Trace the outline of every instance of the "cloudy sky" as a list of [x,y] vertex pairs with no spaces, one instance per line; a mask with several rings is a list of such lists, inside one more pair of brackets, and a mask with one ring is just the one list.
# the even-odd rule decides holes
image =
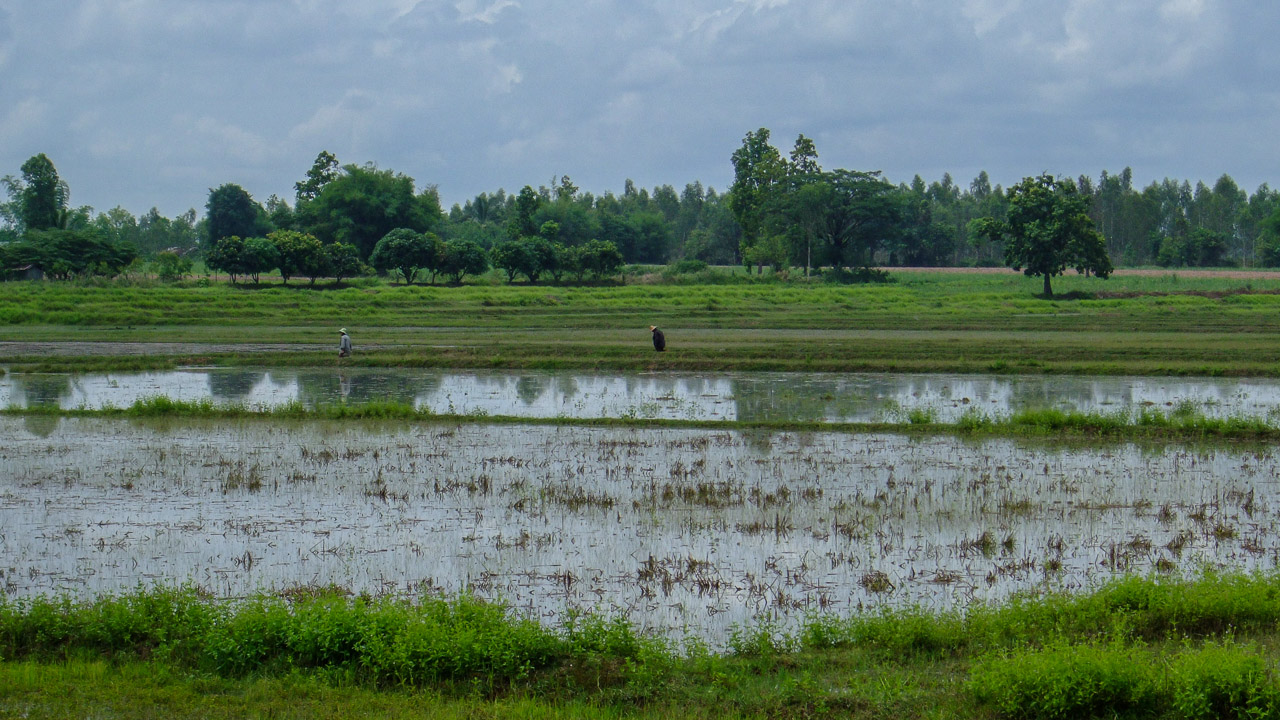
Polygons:
[[344,164],[373,162],[438,187],[446,207],[481,192],[541,185],[565,174],[585,191],[620,193],[628,177],[641,187],[700,182],[724,191],[732,181],[731,155],[747,131],[766,126],[784,154],[801,132],[815,140],[823,167],[883,171],[892,182],[940,179],[947,171],[964,187],[983,169],[1005,186],[1039,172],[1076,176],[1132,167],[1139,186],[1166,177],[1209,183],[1227,172],[1250,193],[1264,182],[1280,186],[1280,4],[1265,0],[368,0],[0,0],[0,174],[17,174],[25,159],[44,151],[70,186],[72,204],[177,214],[192,206],[202,213],[210,188],[233,181],[264,202],[272,193],[288,198],[319,152],[328,149]]

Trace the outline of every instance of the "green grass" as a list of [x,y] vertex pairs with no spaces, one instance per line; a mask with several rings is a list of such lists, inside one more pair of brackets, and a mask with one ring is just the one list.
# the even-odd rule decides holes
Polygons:
[[[410,287],[373,282],[333,289],[272,286],[120,284],[0,283],[0,341],[178,342],[199,344],[196,350],[110,358],[94,347],[62,348],[58,357],[42,357],[11,348],[1,360],[19,369],[73,370],[146,369],[192,364],[297,366],[332,364],[338,326],[349,327],[356,345],[355,365],[437,367],[650,370],[758,370],[1280,376],[1280,280],[1120,275],[1107,280],[1069,276],[1058,279],[1059,297],[1042,300],[1036,280],[1013,272],[978,275],[902,272],[889,284],[844,286],[813,282],[751,282],[573,287],[483,285]],[[665,329],[670,351],[658,355],[649,348],[649,323]],[[283,344],[288,349],[262,353],[255,343]]]
[[741,629],[729,649],[715,653],[700,643],[644,636],[621,617],[580,616],[559,627],[543,627],[497,606],[462,597],[416,599],[348,595],[339,588],[309,589],[232,601],[213,598],[194,587],[154,588],[78,601],[62,598],[0,599],[0,717],[497,717],[902,718],[1277,717],[1280,713],[1280,678],[1274,669],[1280,654],[1280,575],[1255,574],[1178,578],[1126,578],[1084,595],[1031,597],[957,614],[905,610],[844,617],[815,617],[793,636],[780,635],[767,626]]

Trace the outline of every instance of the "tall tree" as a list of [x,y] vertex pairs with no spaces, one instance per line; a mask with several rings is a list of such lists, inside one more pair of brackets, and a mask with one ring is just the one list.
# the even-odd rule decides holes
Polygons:
[[804,175],[812,175],[821,172],[821,168],[817,160],[818,156],[815,143],[801,133],[798,137],[790,154],[790,167],[792,172]]
[[316,199],[323,187],[334,180],[339,176],[339,164],[336,156],[326,150],[321,152],[315,160],[311,169],[307,172],[304,180],[295,183],[296,204]]
[[64,226],[62,219],[68,205],[69,193],[65,184],[61,181],[53,164],[43,152],[28,159],[21,167],[22,178],[17,200],[17,215],[23,230],[28,231],[52,229]]
[[544,201],[531,186],[526,185],[521,190],[515,201],[514,214],[509,223],[507,231],[509,238],[514,239],[537,235],[539,227],[536,222],[535,215]]
[[756,131],[747,133],[740,148],[734,152],[732,156],[735,178],[730,188],[729,206],[743,229],[742,246],[744,260],[751,247],[761,240],[765,232],[766,208],[774,199],[787,170],[787,165],[778,150],[769,144],[770,130],[762,127]]
[[978,222],[978,231],[992,240],[1004,242],[1005,264],[1030,276],[1043,276],[1045,297],[1052,297],[1051,278],[1072,267],[1081,273],[1089,271],[1103,278],[1108,277],[1112,269],[1105,242],[1088,215],[1089,203],[1078,191],[1071,179],[1056,179],[1047,173],[1037,177],[1028,177],[1010,189],[1007,220],[984,218]]

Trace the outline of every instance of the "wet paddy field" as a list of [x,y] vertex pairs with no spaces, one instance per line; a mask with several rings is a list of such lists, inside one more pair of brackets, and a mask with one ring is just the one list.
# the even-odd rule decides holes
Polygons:
[[501,416],[543,418],[624,418],[728,421],[898,423],[918,416],[950,424],[971,413],[998,419],[1020,411],[1054,409],[1087,413],[1191,412],[1212,418],[1244,418],[1280,422],[1280,380],[1263,379],[931,374],[712,373],[603,374],[580,372],[449,371],[394,368],[188,368],[174,371],[59,374],[8,372],[0,374],[0,408],[54,406],[66,409],[123,408],[157,395],[180,401],[202,401],[264,409],[295,402],[306,407],[391,401],[440,415]]
[[1083,589],[1120,574],[1276,567],[1280,560],[1277,520],[1280,466],[1271,447],[1106,444],[1080,447],[1003,439],[969,440],[948,436],[513,425],[191,420],[155,421],[29,415],[0,418],[0,592],[15,596],[64,593],[87,596],[150,584],[195,583],[221,596],[336,585],[354,592],[420,594],[470,592],[554,624],[574,609],[623,614],[645,630],[724,643],[734,628],[762,622],[791,626],[811,612],[844,613],[886,607],[960,608],[1026,591]]

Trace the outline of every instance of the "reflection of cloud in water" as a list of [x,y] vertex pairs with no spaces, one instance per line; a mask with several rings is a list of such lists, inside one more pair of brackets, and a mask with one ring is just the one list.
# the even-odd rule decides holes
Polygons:
[[1021,376],[755,373],[606,375],[563,372],[450,372],[416,369],[232,369],[67,375],[11,373],[0,378],[0,399],[5,407],[53,403],[65,408],[127,407],[139,399],[159,395],[186,401],[205,399],[267,408],[297,400],[310,407],[330,403],[399,402],[442,414],[539,417],[625,417],[708,420],[864,422],[903,422],[913,410],[924,410],[940,422],[952,422],[973,411],[995,418],[1025,410],[1048,409],[1108,413],[1193,409],[1208,416],[1280,419],[1280,382],[1267,379],[1251,380]]
[[691,385],[697,392],[691,392],[689,379],[680,377],[610,376],[523,373],[519,375],[491,374],[452,374],[444,376],[436,390],[418,395],[414,404],[437,414],[507,415],[531,417],[649,417],[667,419],[734,419],[731,385],[727,379],[699,379]]

